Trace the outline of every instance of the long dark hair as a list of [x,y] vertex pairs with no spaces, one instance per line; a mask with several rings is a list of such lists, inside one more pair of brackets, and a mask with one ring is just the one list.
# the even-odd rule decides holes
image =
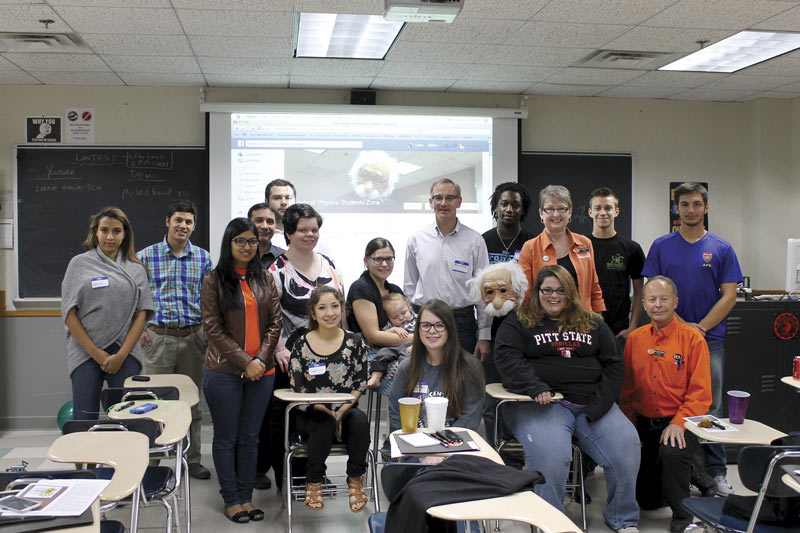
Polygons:
[[339,303],[341,312],[344,313],[344,307],[345,303],[343,294],[338,290],[332,287],[325,285],[314,288],[309,298],[307,314],[308,318],[308,326],[307,330],[310,332],[319,328],[319,324],[313,312],[315,306],[324,294],[330,294],[334,296]]
[[543,322],[547,317],[541,304],[539,292],[544,281],[548,278],[552,277],[557,279],[565,291],[567,300],[567,304],[558,319],[559,331],[573,330],[583,333],[587,333],[595,327],[597,322],[601,317],[583,306],[582,302],[572,275],[564,268],[559,265],[549,265],[540,269],[531,292],[531,296],[524,306],[517,310],[517,314],[522,324],[529,328],[534,328]]
[[438,316],[445,325],[448,337],[443,350],[443,357],[438,369],[443,383],[443,395],[448,398],[448,415],[455,418],[460,417],[462,413],[462,407],[466,404],[465,390],[473,390],[482,391],[484,386],[484,378],[481,371],[465,357],[472,357],[464,351],[459,344],[454,315],[449,306],[441,300],[434,299],[428,301],[420,308],[414,332],[408,377],[405,386],[405,396],[412,396],[415,388],[422,377],[427,350],[420,337],[420,318],[425,310]]
[[[240,276],[236,273],[231,249],[232,241],[236,236],[249,230],[257,235],[257,230],[254,224],[246,218],[240,217],[232,220],[228,223],[223,234],[219,260],[214,270],[218,278],[222,291],[223,299],[220,303],[223,311],[240,308],[244,305],[240,287]],[[265,272],[261,265],[257,251],[247,266],[246,279],[252,288],[254,283],[265,292],[267,291],[266,283],[264,279]]]
[[97,247],[99,242],[96,234],[99,226],[100,220],[105,217],[111,218],[118,221],[122,224],[125,235],[121,244],[119,250],[128,261],[142,264],[135,254],[134,235],[131,224],[128,218],[120,208],[113,206],[106,206],[90,217],[90,225],[87,237],[84,242],[84,245],[87,250],[91,250]]

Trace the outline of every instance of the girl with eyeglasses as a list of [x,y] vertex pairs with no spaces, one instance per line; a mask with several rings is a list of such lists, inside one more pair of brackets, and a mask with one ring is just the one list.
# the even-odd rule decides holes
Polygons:
[[[574,439],[583,451],[603,467],[609,502],[604,512],[606,523],[615,531],[632,531],[638,526],[639,508],[636,501],[635,489],[640,460],[640,448],[637,431],[617,405],[625,372],[625,362],[613,334],[600,315],[584,308],[570,273],[560,265],[544,266],[538,273],[529,300],[514,313],[508,315],[499,327],[495,341],[495,362],[505,388],[512,392],[529,396],[533,401],[512,403],[503,407],[503,419],[525,451],[526,468],[544,473],[545,484],[536,485],[535,492],[562,512],[566,482],[572,457],[571,444]],[[564,400],[551,402],[555,392],[563,394]]]
[[[568,228],[572,213],[572,204],[570,192],[567,188],[559,185],[548,185],[539,192],[539,213],[544,229],[539,235],[527,241],[523,246],[520,254],[519,263],[526,275],[531,287],[540,269],[547,265],[560,265],[572,276],[584,308],[600,313],[606,309],[595,265],[593,247],[590,238],[571,232]],[[526,296],[526,301],[531,298],[530,288]]]
[[265,513],[251,504],[255,479],[260,427],[272,393],[275,376],[274,352],[280,331],[281,315],[279,300],[272,277],[262,269],[258,255],[257,229],[247,218],[236,218],[229,222],[223,234],[219,261],[215,269],[204,276],[201,291],[201,311],[208,344],[203,384],[203,391],[212,417],[213,429],[212,453],[227,518],[236,523],[264,520]]
[[[389,397],[389,412],[390,432],[401,428],[398,400],[403,397],[417,397],[423,400],[429,396],[442,396],[448,398],[446,425],[477,430],[480,423],[484,399],[484,382],[483,371],[479,359],[462,349],[459,343],[453,313],[444,301],[433,299],[421,306],[413,338],[411,356],[401,362],[395,375]],[[424,408],[420,414],[424,421]]]

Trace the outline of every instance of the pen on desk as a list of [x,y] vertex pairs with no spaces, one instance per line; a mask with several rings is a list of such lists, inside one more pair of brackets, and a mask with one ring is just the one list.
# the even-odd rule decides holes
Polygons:
[[726,430],[726,427],[723,425],[715,421],[711,420],[710,419],[711,424],[721,430]]
[[448,447],[450,446],[450,442],[434,433],[430,434],[429,435],[440,442],[444,447]]

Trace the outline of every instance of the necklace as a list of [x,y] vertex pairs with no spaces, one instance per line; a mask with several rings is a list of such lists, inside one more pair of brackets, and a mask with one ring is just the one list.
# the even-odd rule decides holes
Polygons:
[[509,256],[509,249],[513,244],[521,232],[521,226],[514,238],[510,241],[508,245],[506,245],[503,239],[500,235],[499,231],[499,227],[496,227],[496,231],[499,238],[503,247],[504,247],[503,256]]

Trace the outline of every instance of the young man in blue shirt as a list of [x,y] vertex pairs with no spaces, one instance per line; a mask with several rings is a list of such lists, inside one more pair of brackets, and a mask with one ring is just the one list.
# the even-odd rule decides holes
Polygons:
[[[656,239],[650,249],[642,273],[648,277],[663,275],[673,280],[677,286],[679,300],[676,312],[679,318],[703,334],[709,347],[712,385],[712,402],[710,414],[720,417],[721,411],[725,355],[723,348],[725,329],[724,319],[735,305],[737,283],[742,281],[742,273],[734,250],[730,243],[705,229],[704,218],[708,210],[708,193],[705,187],[695,182],[682,183],[675,191],[674,197],[681,223],[679,230]],[[723,444],[705,445],[706,455],[706,471],[715,480],[718,494],[724,496],[733,493],[733,488],[726,479],[726,458]]]

